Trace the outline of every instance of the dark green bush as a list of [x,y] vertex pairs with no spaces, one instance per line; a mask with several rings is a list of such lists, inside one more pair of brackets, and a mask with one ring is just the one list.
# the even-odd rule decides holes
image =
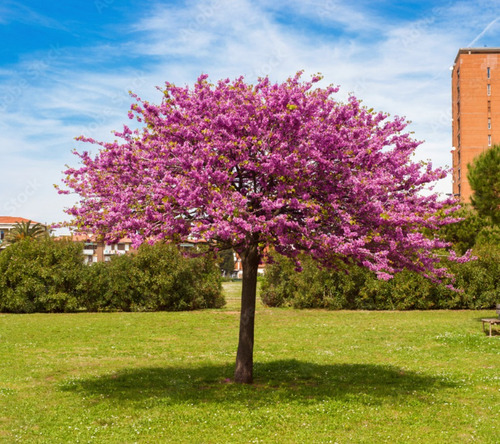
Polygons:
[[115,257],[108,263],[98,263],[89,267],[80,285],[81,301],[87,310],[92,311],[120,310],[125,311],[156,311],[160,310],[175,311],[222,307],[225,302],[221,292],[220,271],[216,264],[216,260],[208,255],[201,255],[197,257],[184,257],[175,246],[160,244],[151,246],[144,243],[135,254]]
[[302,272],[296,272],[294,261],[276,254],[273,257],[273,263],[267,266],[261,287],[261,298],[264,304],[271,306],[291,306],[295,308],[325,308],[329,309],[362,308],[357,306],[360,291],[365,282],[368,272],[358,267],[344,267],[336,272],[319,267],[308,255],[301,257]]
[[476,247],[475,254],[479,257],[476,261],[460,264],[448,264],[456,278],[455,287],[461,291],[453,291],[444,284],[435,283],[414,272],[406,271],[397,274],[389,281],[378,280],[374,274],[358,266],[347,266],[343,269],[335,271],[323,269],[308,256],[301,257],[303,272],[297,273],[292,260],[274,254],[274,262],[267,267],[261,290],[261,296],[263,303],[269,306],[290,306],[298,308],[357,309],[379,310],[474,309],[493,308],[500,300],[500,248],[489,247]]
[[12,244],[0,253],[0,311],[16,313],[49,312],[69,312],[84,309],[90,311],[124,311],[189,310],[222,307],[225,302],[221,292],[220,270],[215,259],[207,254],[192,258],[184,257],[176,247],[163,244],[141,246],[135,254],[114,257],[110,262],[98,263],[88,266],[83,264],[82,245],[78,243],[45,239],[40,241],[29,239]]
[[133,311],[134,304],[133,297],[136,296],[136,288],[138,284],[138,276],[134,275],[135,270],[133,266],[133,260],[128,256],[116,256],[112,261],[96,263],[88,266],[85,269],[78,287],[79,291],[79,299],[83,308],[89,311],[102,311],[106,310],[119,311]]
[[82,260],[82,246],[73,242],[57,241],[48,238],[39,240],[27,239],[16,242],[3,250],[0,254],[0,311],[16,313],[47,312],[69,312],[77,310],[79,306],[76,289],[84,267]]
[[455,297],[460,298],[460,308],[472,308],[476,309],[485,308],[493,308],[496,303],[500,303],[500,247],[496,244],[486,244],[477,246],[474,250],[477,260],[462,264],[456,264],[451,267],[456,276],[456,287],[466,290]]

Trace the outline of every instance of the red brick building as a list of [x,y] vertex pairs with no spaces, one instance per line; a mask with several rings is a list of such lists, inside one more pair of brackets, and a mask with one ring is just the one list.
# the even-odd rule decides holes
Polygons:
[[461,202],[470,203],[471,189],[467,179],[467,166],[476,156],[495,144],[500,143],[500,48],[464,48],[459,50],[452,68],[452,137],[453,193]]

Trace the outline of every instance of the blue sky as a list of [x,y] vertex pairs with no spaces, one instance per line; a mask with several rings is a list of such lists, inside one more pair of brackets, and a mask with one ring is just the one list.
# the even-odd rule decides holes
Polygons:
[[[159,102],[161,98],[155,87],[169,81],[182,85],[191,84],[202,73],[208,73],[212,80],[243,75],[251,82],[266,74],[274,81],[281,81],[303,68],[307,75],[322,72],[325,84],[341,85],[340,100],[354,92],[368,107],[407,117],[415,138],[424,142],[417,151],[417,160],[430,160],[438,167],[451,163],[451,101],[450,68],[460,47],[500,47],[500,1],[437,1],[255,0],[160,1],[116,0],[69,0],[62,2],[3,0],[0,6],[0,186],[0,215],[19,216],[50,223],[66,219],[63,209],[76,201],[74,196],[59,196],[52,185],[60,182],[65,164],[76,165],[78,160],[70,151],[85,148],[73,139],[81,134],[101,140],[111,140],[113,131],[128,122],[127,113],[131,103],[129,89],[148,100]],[[435,188],[442,193],[451,193],[451,179],[445,179]]]

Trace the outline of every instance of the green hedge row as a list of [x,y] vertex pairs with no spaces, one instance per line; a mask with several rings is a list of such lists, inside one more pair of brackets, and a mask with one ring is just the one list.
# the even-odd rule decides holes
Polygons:
[[215,259],[207,255],[191,258],[184,257],[176,247],[163,244],[141,246],[135,254],[115,257],[110,262],[93,264],[89,266],[83,264],[82,245],[71,242],[47,240],[28,240],[17,242],[0,252],[0,312],[22,313],[43,312],[71,312],[80,310],[95,311],[148,311],[167,310],[171,311],[221,307],[225,303],[221,290],[220,270]]
[[178,311],[221,307],[225,303],[222,293],[220,271],[214,258],[207,255],[188,258],[184,257],[175,246],[163,244],[152,245],[144,244],[139,249],[137,254],[118,256],[108,263],[98,263],[89,267],[81,284],[81,301],[87,310],[92,311],[114,310],[133,311]]
[[291,306],[297,308],[356,309],[378,310],[445,309],[487,309],[495,307],[495,303],[500,303],[500,249],[483,247],[475,252],[479,260],[461,264],[448,264],[456,279],[454,286],[461,291],[450,290],[444,283],[437,284],[413,272],[405,271],[398,274],[389,281],[379,281],[373,273],[361,267],[351,266],[344,270],[332,271],[319,267],[317,263],[307,256],[301,258],[303,271],[299,273],[295,271],[295,265],[291,260],[278,255],[274,255],[274,263],[268,266],[261,286],[261,299],[267,306]]

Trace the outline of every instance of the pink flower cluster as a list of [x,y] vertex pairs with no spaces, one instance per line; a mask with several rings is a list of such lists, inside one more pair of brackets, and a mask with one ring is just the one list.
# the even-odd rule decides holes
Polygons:
[[162,239],[179,240],[188,236],[229,245],[240,253],[257,244],[261,251],[268,245],[291,258],[305,251],[327,264],[342,260],[365,265],[385,279],[404,268],[443,277],[447,271],[437,268],[436,249],[447,248],[446,244],[431,234],[442,225],[458,221],[452,216],[456,208],[451,200],[440,200],[436,194],[422,193],[425,187],[448,174],[444,169],[433,169],[431,165],[412,162],[411,158],[419,143],[405,133],[406,121],[398,117],[393,119],[362,107],[354,96],[344,103],[334,100],[335,87],[318,88],[315,84],[321,77],[315,76],[310,83],[301,81],[301,72],[281,84],[273,84],[266,77],[253,86],[241,78],[210,84],[206,75],[202,75],[192,89],[166,83],[161,105],[151,104],[136,97],[128,116],[142,123],[142,129],[133,131],[126,127],[115,135],[121,142],[102,143],[82,136],[79,140],[102,146],[97,156],[79,153],[82,166],[66,171],[64,193],[75,192],[81,197],[79,204],[68,210],[79,230],[100,234],[110,242],[129,235],[135,244]]

